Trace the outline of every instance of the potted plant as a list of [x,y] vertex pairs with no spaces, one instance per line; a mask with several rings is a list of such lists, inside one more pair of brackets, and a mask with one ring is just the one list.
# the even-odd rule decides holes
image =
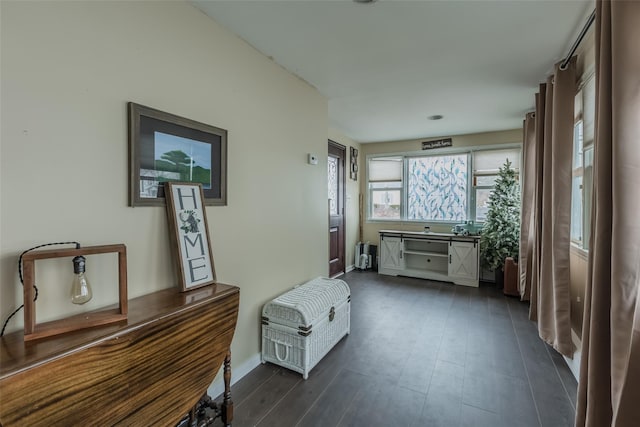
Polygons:
[[489,197],[487,215],[482,229],[480,241],[480,256],[482,266],[493,270],[496,276],[496,283],[499,288],[503,287],[504,279],[504,267],[506,258],[511,257],[517,262],[518,257],[520,234],[520,194],[519,185],[515,170],[511,168],[511,162],[507,159],[504,165],[499,169],[494,188]]

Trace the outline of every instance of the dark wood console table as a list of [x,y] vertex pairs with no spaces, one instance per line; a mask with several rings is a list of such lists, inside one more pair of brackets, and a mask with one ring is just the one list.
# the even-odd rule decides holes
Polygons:
[[220,412],[225,425],[231,425],[233,410],[230,391],[230,346],[236,326],[239,303],[239,289],[234,286],[218,284],[183,293],[175,289],[168,289],[130,300],[128,319],[122,322],[24,343],[22,331],[0,337],[0,425],[4,427],[18,426],[72,426],[76,425],[175,426],[193,409],[206,392],[224,362],[225,393]]

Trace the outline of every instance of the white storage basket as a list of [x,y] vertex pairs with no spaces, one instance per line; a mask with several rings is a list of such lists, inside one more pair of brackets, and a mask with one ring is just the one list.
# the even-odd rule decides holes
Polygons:
[[350,332],[350,289],[344,281],[338,279],[316,278],[285,293],[266,304],[263,308],[262,321],[262,362],[270,362],[303,374],[303,378],[307,380],[309,371],[320,361],[339,340]]

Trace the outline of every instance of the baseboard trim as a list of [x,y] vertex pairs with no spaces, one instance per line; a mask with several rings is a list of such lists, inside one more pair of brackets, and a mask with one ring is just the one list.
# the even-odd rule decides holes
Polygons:
[[580,371],[581,351],[582,348],[581,343],[581,339],[577,334],[572,328],[571,333],[573,343],[576,349],[572,359],[565,356],[563,356],[569,368],[578,382],[579,380]]
[[351,265],[349,265],[346,269],[346,273],[353,271],[355,269],[355,265],[353,264]]
[[[232,373],[231,384],[234,384],[245,376],[261,363],[261,354],[257,353],[244,362],[235,367],[232,363]],[[216,379],[209,387],[207,391],[210,397],[216,398],[224,392],[224,381],[221,374],[222,372],[222,368]]]

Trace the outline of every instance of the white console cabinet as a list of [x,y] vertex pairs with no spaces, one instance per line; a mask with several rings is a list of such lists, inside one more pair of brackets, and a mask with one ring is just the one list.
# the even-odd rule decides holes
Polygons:
[[443,281],[448,281],[460,285],[477,287],[479,283],[479,236],[457,236],[453,234],[441,233],[408,232],[388,230],[382,230],[380,234],[380,254],[379,273],[396,276],[401,275]]

